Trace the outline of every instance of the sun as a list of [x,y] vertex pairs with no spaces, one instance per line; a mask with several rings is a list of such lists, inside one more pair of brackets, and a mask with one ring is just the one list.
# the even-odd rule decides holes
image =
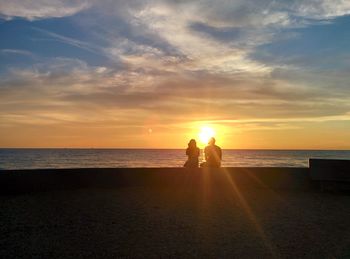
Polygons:
[[199,136],[199,139],[202,144],[207,144],[210,138],[215,136],[215,132],[211,127],[205,126],[206,127],[202,127],[198,136]]

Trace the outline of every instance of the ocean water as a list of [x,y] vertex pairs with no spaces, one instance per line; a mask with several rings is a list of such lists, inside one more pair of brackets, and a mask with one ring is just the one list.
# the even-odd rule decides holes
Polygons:
[[[106,167],[110,168],[117,167],[182,167],[186,159],[185,150],[175,149],[0,149],[0,169],[26,169],[49,168],[85,168]],[[322,151],[318,150],[223,150],[223,157],[222,166],[229,167],[307,167],[309,158],[325,158],[350,159],[350,150],[346,151],[326,150]],[[203,154],[201,154],[201,161],[203,158]]]

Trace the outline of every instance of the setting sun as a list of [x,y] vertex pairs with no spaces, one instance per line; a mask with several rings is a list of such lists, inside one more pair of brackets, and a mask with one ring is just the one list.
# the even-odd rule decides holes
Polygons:
[[203,144],[207,144],[210,138],[215,136],[215,132],[212,128],[208,127],[202,127],[200,132],[199,135],[200,142]]

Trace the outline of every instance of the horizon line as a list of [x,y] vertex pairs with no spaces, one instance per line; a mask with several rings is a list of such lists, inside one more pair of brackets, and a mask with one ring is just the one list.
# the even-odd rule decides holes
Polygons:
[[[89,150],[93,149],[100,150],[150,150],[185,150],[186,148],[187,147],[181,148],[156,148],[134,147],[129,147],[131,148],[123,147],[0,147],[0,149],[69,149],[73,150],[74,149]],[[254,151],[258,150],[269,151],[350,151],[350,147],[349,149],[337,149],[333,148],[325,149],[315,149],[309,148],[305,149],[301,149],[295,148],[297,149],[290,148],[292,149],[284,148],[280,149],[272,148],[221,148],[224,150],[247,150]]]

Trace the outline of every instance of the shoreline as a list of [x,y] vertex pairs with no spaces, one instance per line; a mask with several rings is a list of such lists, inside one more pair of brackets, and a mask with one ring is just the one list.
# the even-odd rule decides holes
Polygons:
[[[150,168],[154,168],[163,167],[170,168],[174,167],[181,168],[186,161],[186,157],[183,150],[175,149],[14,149],[12,150],[0,149],[0,170],[31,169],[39,169],[74,168],[78,169],[82,167],[88,168],[141,168],[145,167]],[[291,167],[296,168],[309,166],[308,160],[313,158],[332,159],[350,159],[350,151],[340,150],[228,150],[224,150],[223,155],[222,166],[227,167]],[[203,151],[199,160],[203,163]]]

